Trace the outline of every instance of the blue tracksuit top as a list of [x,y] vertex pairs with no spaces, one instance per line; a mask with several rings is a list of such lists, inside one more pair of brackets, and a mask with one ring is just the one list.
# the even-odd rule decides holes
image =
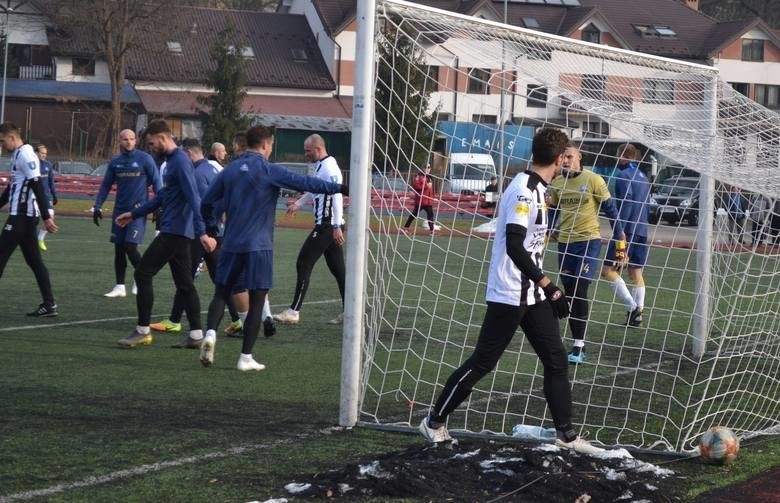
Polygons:
[[140,207],[132,210],[132,214],[135,218],[146,215],[161,207],[162,211],[160,223],[160,232],[184,236],[191,239],[205,234],[205,226],[199,210],[201,199],[196,186],[194,168],[189,158],[180,147],[165,155],[165,167],[162,178],[163,186],[159,193],[153,198]]
[[40,169],[41,177],[45,179],[43,184],[44,190],[51,207],[54,196],[56,198],[55,175],[53,168],[52,163],[47,160],[40,161]]
[[646,176],[638,167],[637,163],[631,162],[619,167],[616,178],[614,198],[618,208],[619,220],[627,237],[634,236],[647,237],[647,227],[650,192],[650,183]]
[[93,207],[100,210],[113,184],[116,183],[116,199],[113,213],[115,217],[124,212],[132,210],[142,205],[148,201],[148,187],[151,185],[156,195],[162,186],[158,170],[152,158],[148,153],[135,149],[130,151],[120,153],[110,161],[105,174]]
[[273,249],[273,238],[277,200],[282,187],[304,192],[333,194],[340,191],[341,185],[316,178],[293,173],[280,166],[270,163],[259,153],[250,151],[243,154],[228,164],[214,181],[204,199],[201,210],[205,221],[211,226],[216,225],[215,205],[221,201],[227,216],[221,250],[234,253],[241,253]]

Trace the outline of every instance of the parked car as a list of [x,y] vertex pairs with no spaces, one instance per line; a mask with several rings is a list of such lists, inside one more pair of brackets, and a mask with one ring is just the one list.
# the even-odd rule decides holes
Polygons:
[[90,174],[90,176],[102,178],[104,177],[107,170],[108,165],[109,164],[104,162],[97,166]]
[[13,163],[10,158],[2,158],[0,161],[0,183],[3,186],[9,182],[10,178],[10,174]]
[[56,161],[54,164],[54,168],[58,175],[81,176],[89,176],[94,170],[93,166],[86,162],[80,161]]
[[[279,165],[292,172],[303,175],[313,175],[313,165],[307,163],[295,162],[276,162],[275,164]],[[283,197],[289,197],[293,196],[298,193],[287,188],[282,188],[279,194]]]
[[699,209],[699,177],[671,177],[657,183],[651,198],[648,219],[650,223],[655,224],[662,220],[672,225],[684,220],[690,225],[698,225]]

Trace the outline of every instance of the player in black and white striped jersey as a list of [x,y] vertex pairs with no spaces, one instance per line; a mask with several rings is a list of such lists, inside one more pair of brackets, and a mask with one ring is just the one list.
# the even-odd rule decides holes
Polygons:
[[570,315],[565,294],[542,272],[543,256],[548,225],[545,198],[547,186],[560,172],[568,139],[564,132],[546,127],[535,134],[532,144],[533,164],[529,170],[516,176],[504,193],[499,206],[487,286],[487,309],[474,352],[449,378],[429,414],[420,424],[419,430],[426,439],[435,443],[452,441],[445,424],[447,418],[468,396],[477,382],[494,369],[518,328],[522,329],[544,367],[544,394],[556,429],[557,445],[587,453],[594,449],[588,442],[580,438],[571,423],[572,405],[566,351],[561,340],[558,319]]
[[[291,216],[306,203],[312,202],[315,222],[315,226],[302,246],[296,263],[297,273],[296,289],[291,306],[280,314],[274,315],[273,319],[286,324],[296,324],[299,320],[300,313],[315,263],[324,255],[329,269],[336,279],[342,302],[341,309],[336,317],[327,323],[340,325],[343,321],[343,307],[345,283],[345,264],[343,246],[345,241],[342,230],[343,220],[343,196],[339,194],[315,194],[307,193],[288,207],[287,216]],[[342,173],[335,159],[327,153],[324,139],[319,135],[313,134],[304,141],[304,151],[307,162],[315,162],[315,177],[334,183],[343,183]]]
[[0,207],[9,204],[9,217],[0,234],[0,277],[16,246],[20,246],[26,262],[34,274],[43,300],[37,309],[27,314],[31,316],[48,317],[57,316],[58,312],[52,290],[48,271],[43,262],[38,244],[37,231],[38,217],[43,218],[43,226],[49,232],[56,232],[58,228],[52,215],[48,211],[49,205],[43,185],[44,181],[41,177],[39,160],[32,147],[22,141],[20,129],[9,121],[0,125],[0,146],[11,153],[12,165],[10,182],[0,197]]

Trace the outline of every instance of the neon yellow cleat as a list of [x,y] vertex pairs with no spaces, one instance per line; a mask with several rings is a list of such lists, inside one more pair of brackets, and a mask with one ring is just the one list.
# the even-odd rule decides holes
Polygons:
[[38,241],[38,246],[41,251],[47,251],[47,247],[45,243],[45,241],[41,240]]

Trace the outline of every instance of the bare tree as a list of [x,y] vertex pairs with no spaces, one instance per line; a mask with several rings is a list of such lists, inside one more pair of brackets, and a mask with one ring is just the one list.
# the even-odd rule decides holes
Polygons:
[[143,42],[159,28],[169,30],[170,26],[163,28],[160,21],[165,20],[173,5],[171,1],[148,2],[141,0],[42,0],[38,2],[46,14],[50,16],[56,26],[56,34],[73,46],[93,54],[96,60],[104,60],[107,66],[111,90],[111,115],[110,128],[107,134],[111,141],[111,152],[118,152],[118,134],[121,128],[122,107],[121,98],[126,72],[128,55],[135,50],[140,50]]
[[756,17],[763,19],[770,26],[776,29],[780,28],[780,9],[777,8],[777,0],[702,0],[700,7],[703,12],[712,16],[722,21],[728,21]]

